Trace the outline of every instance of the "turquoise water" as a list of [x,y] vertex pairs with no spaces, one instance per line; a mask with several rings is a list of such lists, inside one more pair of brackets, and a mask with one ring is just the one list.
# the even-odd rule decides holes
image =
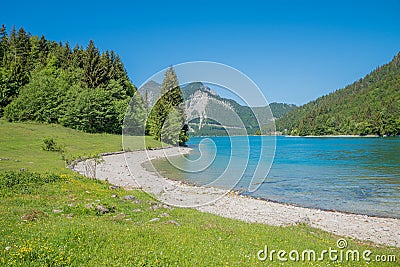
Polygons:
[[[225,137],[191,138],[188,146],[194,150],[184,158],[178,158],[174,164],[187,171],[181,171],[174,167],[166,160],[159,160],[153,161],[154,166],[165,176],[199,185],[214,186],[225,188],[230,188],[234,185],[234,189],[239,191],[243,194],[279,202],[294,204],[299,206],[379,216],[400,218],[400,138],[351,138],[334,137],[324,138],[278,137],[243,136],[234,138]],[[275,156],[272,163],[272,156],[276,142]],[[266,174],[271,165],[270,172]]]

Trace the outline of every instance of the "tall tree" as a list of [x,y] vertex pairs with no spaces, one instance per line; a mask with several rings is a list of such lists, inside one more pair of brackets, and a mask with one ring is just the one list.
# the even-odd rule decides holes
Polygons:
[[39,54],[39,61],[42,66],[43,66],[46,64],[47,58],[49,52],[49,48],[46,40],[44,35],[41,35],[41,37],[38,44]]
[[16,54],[22,67],[25,69],[28,67],[30,52],[31,52],[30,35],[26,33],[23,27],[21,27],[18,32],[15,45]]
[[5,27],[2,27],[3,34],[2,46],[7,44],[8,48],[3,55],[3,67],[0,71],[0,94],[1,98],[0,103],[0,117],[3,113],[3,109],[18,95],[20,88],[29,82],[29,75],[30,71],[29,64],[29,60],[31,47],[29,33],[28,35],[22,27],[17,33],[14,26],[12,29],[8,43],[6,37]]
[[6,61],[6,56],[9,48],[8,47],[8,38],[6,28],[3,23],[3,25],[0,29],[0,66],[4,66]]
[[95,88],[103,84],[104,81],[105,71],[103,67],[100,63],[101,63],[99,50],[95,46],[93,40],[90,40],[86,50],[84,54],[83,66],[84,72],[83,81],[85,86],[89,88]]
[[162,86],[161,95],[150,112],[146,124],[146,133],[155,137],[157,140],[172,144],[178,144],[183,145],[187,140],[187,127],[185,127],[185,116],[183,106],[183,99],[177,76],[172,66],[166,71]]
[[16,61],[17,57],[16,41],[17,35],[16,30],[14,25],[11,29],[9,41],[9,45],[10,51],[12,54],[13,61]]
[[60,63],[60,67],[64,69],[66,69],[70,67],[72,62],[72,52],[69,45],[69,42],[67,41],[64,47],[61,42],[60,44],[57,48],[56,54]]
[[72,67],[77,68],[83,68],[83,62],[84,54],[85,54],[83,49],[81,46],[77,45],[73,48],[72,61]]

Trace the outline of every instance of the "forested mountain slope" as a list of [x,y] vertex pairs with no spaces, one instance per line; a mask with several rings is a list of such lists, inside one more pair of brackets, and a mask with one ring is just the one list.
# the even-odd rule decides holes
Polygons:
[[296,109],[289,112],[277,121],[277,129],[285,133],[295,135],[395,135],[400,135],[400,53],[395,56],[391,62],[378,68],[363,78],[344,88],[310,102]]

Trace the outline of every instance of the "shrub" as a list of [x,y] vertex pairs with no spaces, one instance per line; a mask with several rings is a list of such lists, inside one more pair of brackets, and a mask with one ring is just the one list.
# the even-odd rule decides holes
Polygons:
[[53,151],[62,152],[62,150],[60,146],[56,144],[56,143],[54,139],[50,137],[47,137],[43,139],[42,149],[46,151]]

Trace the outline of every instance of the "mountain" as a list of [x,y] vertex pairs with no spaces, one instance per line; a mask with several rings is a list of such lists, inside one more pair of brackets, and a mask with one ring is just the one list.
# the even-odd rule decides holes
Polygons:
[[142,86],[140,87],[139,91],[143,97],[145,102],[147,106],[153,106],[156,100],[160,97],[161,91],[161,84],[158,83],[154,81],[150,80]]
[[274,103],[269,104],[269,106],[273,115],[275,119],[279,119],[292,110],[297,108],[298,107],[294,104],[280,103],[272,102]]
[[[275,134],[274,120],[282,116],[292,109],[297,108],[294,104],[274,103],[270,104],[271,111],[266,107],[253,107],[243,106],[239,104],[234,100],[221,97],[214,91],[205,84],[200,82],[195,82],[181,86],[182,94],[184,99],[187,118],[191,135],[229,135],[254,134],[262,132],[265,134]],[[160,97],[161,91],[161,85],[153,81],[149,81],[139,89],[148,107],[154,106],[154,101]],[[261,124],[262,131],[259,130],[259,124]]]
[[292,135],[381,135],[400,135],[400,52],[389,63],[379,67],[363,78],[344,88],[319,98],[289,112],[277,121],[277,129]]

